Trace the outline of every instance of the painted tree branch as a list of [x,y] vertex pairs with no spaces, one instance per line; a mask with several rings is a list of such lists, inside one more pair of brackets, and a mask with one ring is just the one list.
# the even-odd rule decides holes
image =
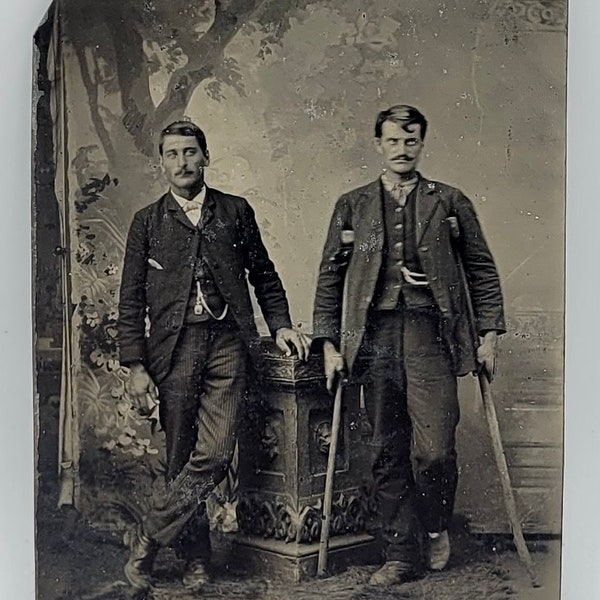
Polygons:
[[[200,38],[192,21],[187,27],[176,30],[174,39],[188,59],[187,64],[173,73],[162,101],[155,107],[150,91],[148,62],[144,49],[144,27],[140,22],[140,6],[136,3],[110,1],[110,12],[104,5],[101,11],[99,6],[89,0],[82,0],[82,5],[78,7],[77,19],[83,19],[83,12],[91,12],[98,22],[105,21],[107,36],[103,43],[103,54],[109,62],[113,58],[121,103],[122,115],[121,120],[126,132],[130,134],[136,148],[145,156],[152,156],[156,143],[156,134],[170,121],[181,117],[193,93],[202,82],[217,75],[223,65],[226,47],[252,15],[259,15],[262,22],[280,21],[287,12],[298,6],[300,0],[214,0],[214,19],[207,31]],[[101,83],[92,81],[87,64],[86,49],[87,39],[72,40],[81,66],[83,81],[89,95],[92,120],[111,163],[115,162],[114,146],[100,113],[98,105],[98,93]]]
[[91,119],[104,150],[109,163],[116,164],[116,154],[109,134],[105,126],[99,111],[98,96],[98,85],[97,81],[93,81],[90,72],[85,48],[75,43],[74,47],[80,67],[81,75],[89,100]]
[[133,19],[125,11],[121,11],[118,18],[114,20],[113,31],[114,50],[117,75],[120,86],[121,99],[124,113],[127,109],[127,101],[132,100],[139,106],[140,110],[150,110],[153,106],[150,94],[147,60],[143,47],[144,41],[142,35],[132,25]]
[[152,142],[143,136],[144,124],[154,110],[154,105],[150,94],[149,77],[143,45],[143,37],[131,24],[131,18],[122,4],[117,13],[120,18],[114,19],[112,33],[117,77],[119,85],[123,115],[122,122],[127,132],[132,135],[137,148],[145,155],[150,155],[152,151]]
[[[255,11],[263,4],[266,0],[234,0],[227,3],[217,0],[215,4],[215,15],[213,23],[206,33],[194,44],[187,40],[182,40],[182,49],[188,57],[188,64],[174,74],[169,83],[165,96],[152,115],[146,116],[138,115],[138,119],[143,119],[145,125],[132,133],[136,139],[136,145],[141,148],[152,139],[168,121],[181,117],[194,91],[201,82],[211,77],[223,60],[226,47]],[[129,118],[133,118],[130,112]]]

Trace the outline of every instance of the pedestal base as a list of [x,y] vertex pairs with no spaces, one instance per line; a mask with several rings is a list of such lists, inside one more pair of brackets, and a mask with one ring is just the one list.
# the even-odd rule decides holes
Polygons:
[[[249,536],[238,536],[235,541],[236,549],[236,557],[252,574],[265,576],[271,579],[281,579],[293,582],[299,582],[316,576],[317,570],[319,543],[308,544],[288,543],[283,541]],[[330,538],[328,560],[328,573],[339,572],[352,565],[377,564],[382,563],[381,543],[368,534],[357,534]]]

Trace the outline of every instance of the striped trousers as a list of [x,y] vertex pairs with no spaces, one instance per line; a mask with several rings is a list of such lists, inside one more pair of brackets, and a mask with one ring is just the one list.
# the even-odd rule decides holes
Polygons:
[[[144,520],[143,532],[162,546],[171,545],[181,549],[186,558],[198,558],[210,552],[204,502],[213,490],[225,477],[234,453],[238,423],[247,388],[248,370],[247,349],[233,321],[216,322],[211,320],[187,326],[182,331],[173,356],[171,371],[159,385],[160,418],[166,437],[167,471],[167,484],[165,493],[155,494],[152,507]],[[195,535],[198,548],[189,547]]]

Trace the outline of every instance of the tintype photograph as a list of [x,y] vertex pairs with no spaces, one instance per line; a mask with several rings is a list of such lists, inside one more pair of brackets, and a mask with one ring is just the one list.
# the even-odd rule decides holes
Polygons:
[[547,600],[559,599],[562,528],[567,0],[56,0],[41,21],[33,41],[33,236],[36,471],[36,580],[38,600],[193,599],[330,599]]

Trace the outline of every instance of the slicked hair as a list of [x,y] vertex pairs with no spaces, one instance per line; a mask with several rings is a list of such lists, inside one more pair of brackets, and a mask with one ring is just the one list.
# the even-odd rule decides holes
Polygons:
[[159,143],[159,154],[163,156],[163,150],[164,138],[169,135],[176,135],[194,137],[198,140],[199,145],[203,153],[207,154],[207,142],[204,132],[195,124],[190,121],[175,121],[166,127],[161,131]]
[[382,132],[382,126],[385,121],[391,121],[400,125],[406,132],[411,125],[420,125],[421,139],[424,140],[428,124],[426,118],[419,110],[412,106],[400,104],[391,107],[386,110],[380,112],[377,117],[375,125],[375,138],[381,138]]

